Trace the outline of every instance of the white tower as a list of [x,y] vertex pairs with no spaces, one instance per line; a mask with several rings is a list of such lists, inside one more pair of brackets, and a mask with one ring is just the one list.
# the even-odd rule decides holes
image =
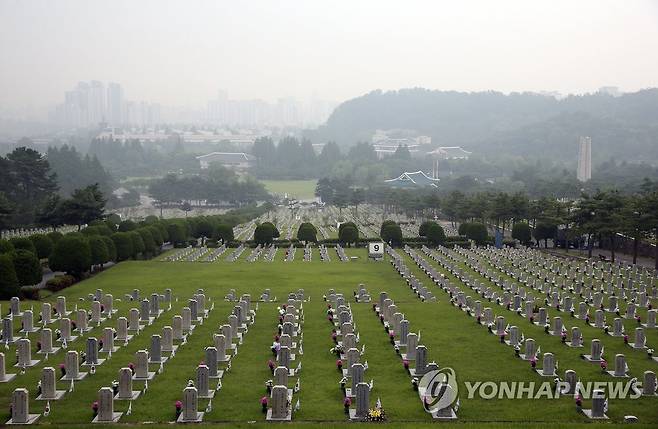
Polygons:
[[585,182],[591,180],[591,137],[580,137],[579,150],[579,155],[577,171],[577,179],[581,182]]

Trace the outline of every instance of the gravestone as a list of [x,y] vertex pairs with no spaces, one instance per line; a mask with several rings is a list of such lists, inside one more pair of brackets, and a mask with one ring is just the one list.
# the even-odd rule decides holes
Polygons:
[[93,419],[92,423],[109,423],[118,422],[123,413],[119,412],[114,412],[114,394],[112,388],[108,387],[102,387],[98,393],[98,415]]
[[280,347],[279,353],[277,358],[279,366],[283,366],[289,369],[290,369],[290,350],[289,348],[284,346],[285,347]]
[[159,364],[166,362],[167,358],[162,356],[161,336],[157,334],[153,334],[151,338],[149,353],[149,363]]
[[272,388],[271,398],[272,402],[272,407],[267,411],[266,420],[271,421],[290,421],[292,417],[292,413],[288,401],[288,390],[287,386],[277,385]]
[[114,337],[115,333],[114,329],[110,327],[106,327],[103,331],[103,342],[101,351],[107,353],[113,353],[117,351],[119,347],[114,345]]
[[33,314],[31,310],[25,310],[22,314],[22,327],[21,332],[27,334],[36,332],[40,329],[34,326]]
[[635,349],[644,349],[646,344],[646,340],[644,330],[642,327],[637,327],[635,330],[635,338],[634,342],[629,344],[629,345]]
[[275,368],[274,373],[274,385],[281,385],[286,386],[288,385],[288,381],[289,373],[288,369],[282,366],[280,366]]
[[102,316],[101,307],[101,303],[98,301],[93,301],[92,303],[91,314],[91,323],[97,325],[99,325],[104,319]]
[[184,337],[183,328],[183,321],[182,316],[178,315],[177,315],[173,317],[172,324],[172,328],[173,340],[178,341],[182,341]]
[[128,319],[124,317],[119,317],[117,320],[117,331],[116,340],[126,342],[131,340],[132,336],[128,334]]
[[8,374],[6,373],[6,369],[5,354],[2,352],[0,352],[0,383],[3,383],[10,382],[16,378],[17,374],[13,373],[12,374]]
[[56,353],[59,349],[59,347],[53,347],[52,336],[52,330],[49,328],[43,328],[41,332],[40,337],[41,347],[39,351],[36,352],[39,354],[52,354]]
[[420,345],[416,347],[416,355],[415,368],[410,370],[411,377],[422,377],[427,371],[427,350],[424,345]]
[[42,369],[41,386],[41,394],[35,399],[40,400],[58,400],[62,398],[66,392],[65,390],[56,390],[56,376],[55,369],[51,367],[45,367]]
[[567,388],[560,393],[564,394],[571,395],[575,394],[576,390],[577,378],[576,372],[573,370],[566,370],[565,373],[565,381],[567,384]]
[[652,371],[646,371],[644,372],[642,388],[643,386],[642,395],[647,396],[656,396],[656,374]]
[[43,304],[42,302],[41,317],[41,322],[44,326],[51,323],[52,309],[52,307],[50,303],[44,302]]
[[85,362],[82,364],[88,366],[95,365],[99,365],[103,363],[105,359],[98,359],[98,340],[94,337],[88,337],[86,343],[86,347]]
[[17,348],[18,357],[18,361],[16,367],[24,368],[31,367],[39,363],[40,360],[32,360],[31,341],[27,338],[22,338],[16,342]]
[[214,338],[214,343],[217,353],[217,358],[219,362],[225,362],[231,359],[226,353],[226,337],[221,334],[215,334],[213,340]]
[[150,372],[148,365],[148,352],[145,350],[140,350],[135,353],[135,371],[133,379],[137,381],[151,380],[155,377],[155,372]]
[[139,312],[139,319],[140,323],[147,325],[149,325],[153,322],[154,318],[150,316],[150,304],[149,300],[145,298],[141,302],[141,304]]
[[202,364],[197,367],[196,376],[196,385],[198,398],[208,399],[212,399],[215,394],[215,389],[210,389],[209,382],[209,368],[205,365]]
[[138,398],[141,392],[132,390],[133,389],[132,370],[129,368],[122,368],[119,370],[118,387],[118,392],[116,396],[115,395],[115,400],[134,400]]
[[79,356],[78,352],[74,350],[67,351],[65,358],[65,374],[60,380],[64,381],[68,381],[72,380],[77,381],[81,380],[87,376],[87,372],[80,372],[79,363]]
[[601,357],[601,345],[599,340],[594,338],[591,342],[591,347],[590,354],[588,355],[583,355],[583,358],[588,361],[593,362],[599,362],[602,360]]
[[13,329],[13,321],[11,317],[7,317],[3,319],[3,324],[2,341],[6,344],[13,344],[19,337],[14,338]]
[[76,328],[81,334],[86,332],[92,329],[93,328],[88,327],[88,315],[85,309],[79,309],[76,313],[76,324],[77,324]]
[[555,359],[553,353],[545,353],[543,357],[543,363],[542,368],[537,370],[536,372],[542,376],[556,376],[555,369]]
[[406,349],[407,353],[403,353],[401,356],[403,360],[412,361],[416,360],[416,349],[418,342],[418,338],[417,334],[413,333],[409,333],[407,336],[407,344]]
[[608,373],[614,377],[627,377],[627,366],[624,354],[615,354],[615,366],[613,371],[608,371]]
[[603,390],[593,390],[592,397],[592,409],[583,409],[583,413],[590,419],[609,419],[605,414],[605,407],[606,405],[605,394]]
[[198,393],[196,387],[186,387],[183,391],[183,409],[180,415],[177,420],[178,423],[186,423],[201,422],[203,418],[204,413],[198,411]]
[[182,325],[182,329],[184,334],[190,333],[193,328],[192,321],[192,313],[190,307],[184,307],[181,309]]
[[205,363],[208,368],[209,378],[216,379],[221,378],[223,372],[218,371],[218,350],[214,347],[207,347],[205,350]]
[[350,409],[350,420],[363,420],[368,415],[369,403],[369,395],[370,391],[369,384],[364,382],[360,382],[362,383],[357,384],[355,393],[356,399],[356,409]]
[[135,308],[131,308],[129,311],[128,324],[128,331],[133,332],[139,332],[142,328],[142,327],[139,320],[140,316],[139,310]]
[[10,313],[12,317],[18,317],[22,316],[22,314],[20,310],[20,299],[17,297],[12,297],[10,300]]
[[178,346],[175,346],[173,342],[174,338],[174,333],[172,327],[168,326],[164,326],[162,332],[162,352],[174,352]]
[[13,391],[12,398],[12,408],[11,419],[6,423],[7,425],[18,424],[34,424],[39,418],[41,414],[29,414],[29,393],[27,389],[23,388],[18,388]]
[[529,338],[525,340],[525,353],[519,355],[524,360],[529,360],[527,361],[534,359],[536,354],[536,345],[534,339],[530,338]]
[[355,363],[357,364],[352,365],[352,371],[351,388],[348,392],[346,389],[346,396],[350,397],[354,397],[356,392],[356,388],[358,384],[364,381],[364,372],[365,370],[363,364],[359,363]]
[[60,318],[67,317],[70,313],[70,312],[66,310],[66,297],[62,296],[58,296],[56,303],[56,311],[58,318]]

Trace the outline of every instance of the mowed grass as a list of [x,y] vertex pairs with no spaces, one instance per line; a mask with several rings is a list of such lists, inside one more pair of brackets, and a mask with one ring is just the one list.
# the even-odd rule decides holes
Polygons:
[[[51,415],[41,421],[60,427],[87,426],[92,418],[91,406],[100,387],[109,386],[120,368],[133,361],[136,350],[148,348],[151,335],[162,331],[198,288],[203,288],[216,307],[204,322],[150,384],[146,394],[132,404],[132,415],[122,417],[121,423],[166,423],[174,420],[174,403],[181,398],[187,379],[195,379],[195,368],[204,358],[204,348],[212,344],[212,336],[225,321],[234,304],[223,301],[224,294],[233,287],[239,294],[250,293],[254,302],[267,287],[282,301],[288,293],[303,288],[311,301],[304,304],[304,356],[297,356],[303,363],[300,392],[293,401],[300,399],[301,409],[294,416],[292,426],[342,427],[347,421],[344,414],[335,355],[329,354],[331,326],[326,319],[326,303],[321,299],[330,287],[345,294],[349,301],[358,283],[364,283],[376,302],[380,291],[385,290],[410,322],[410,330],[421,331],[421,342],[428,347],[430,360],[455,369],[462,393],[459,427],[562,427],[587,420],[575,410],[572,398],[532,400],[490,399],[466,399],[464,382],[513,380],[541,382],[541,378],[530,370],[528,364],[514,357],[510,348],[500,345],[496,338],[448,302],[447,295],[436,287],[437,303],[421,303],[387,262],[367,262],[364,250],[347,249],[348,255],[360,257],[348,263],[340,263],[334,250],[330,250],[331,262],[320,262],[318,249],[314,249],[312,262],[304,262],[299,248],[294,262],[283,263],[284,251],[279,251],[274,262],[246,263],[247,249],[236,263],[221,261],[210,263],[124,262],[63,292],[71,310],[77,302],[80,307],[90,308],[89,301],[78,301],[99,288],[123,300],[116,303],[120,317],[137,304],[122,298],[134,288],[140,288],[143,297],[170,287],[178,299],[170,310],[97,369],[97,373],[76,384],[74,392],[68,393],[63,400],[51,402]],[[250,328],[212,404],[212,411],[205,415],[204,421],[228,427],[265,426],[259,399],[266,394],[264,382],[272,377],[266,363],[272,356],[270,348],[277,323],[277,304],[259,303],[255,322]],[[421,427],[433,424],[429,415],[425,413],[405,371],[371,305],[351,302],[354,317],[369,366],[364,379],[374,381],[371,406],[380,398],[389,418],[388,427]],[[624,413],[637,415],[641,422],[654,427],[658,422],[657,398],[642,398],[638,400],[611,401],[609,414],[616,423],[622,422]],[[11,392],[15,387],[24,386],[30,390],[30,412],[42,412],[45,404],[34,400],[43,362],[12,383],[0,385],[0,423],[7,420]],[[572,362],[584,380],[607,379],[578,360],[577,351],[563,350],[538,331],[534,336],[545,351],[559,351],[560,373]],[[13,346],[6,353],[8,372],[16,372]],[[45,363],[56,368],[65,358],[61,350]],[[79,339],[69,346],[82,352],[85,342]],[[116,401],[115,411],[126,411],[128,403]],[[429,279],[414,267],[417,276],[429,285]],[[199,400],[199,410],[203,411],[209,401]],[[39,333],[29,335],[35,347]],[[96,328],[90,335],[101,336],[101,328]],[[628,363],[633,370],[640,365],[634,360]],[[528,337],[529,328],[517,321]],[[141,390],[144,383],[135,383],[133,389]],[[102,326],[116,326],[114,320]],[[58,382],[59,390],[69,386]],[[2,303],[5,314],[9,304]],[[32,303],[22,303],[26,310]],[[35,313],[41,305],[35,302]]]
[[313,199],[315,198],[315,191],[317,180],[313,179],[311,180],[264,180],[260,181],[265,185],[267,192],[283,195],[287,193],[289,197],[302,200]]

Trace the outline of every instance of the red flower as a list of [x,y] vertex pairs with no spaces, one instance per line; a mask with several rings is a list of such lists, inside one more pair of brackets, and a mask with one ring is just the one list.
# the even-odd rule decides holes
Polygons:
[[182,409],[183,404],[182,403],[180,400],[177,400],[175,403],[175,408],[178,410]]
[[267,396],[263,396],[260,400],[261,405],[266,406],[268,404],[268,400]]
[[350,398],[349,397],[345,397],[344,401],[344,405],[345,407],[349,407],[350,406],[352,402]]
[[409,369],[409,361],[405,359],[405,360],[402,361],[403,365],[405,369]]
[[342,367],[342,360],[339,359],[336,361],[336,365],[338,369],[341,369]]

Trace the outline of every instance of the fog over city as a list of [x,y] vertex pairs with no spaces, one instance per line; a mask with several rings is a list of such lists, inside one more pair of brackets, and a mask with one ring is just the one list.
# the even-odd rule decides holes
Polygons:
[[0,115],[20,118],[30,114],[42,120],[78,81],[119,82],[130,100],[201,109],[222,90],[235,100],[259,99],[271,102],[290,96],[302,101],[322,100],[337,103],[376,89],[390,90],[412,87],[465,91],[555,91],[563,94],[590,92],[607,85],[630,91],[655,86],[658,74],[658,4],[653,1],[554,1],[550,2],[492,1],[435,2],[429,1],[336,1],[329,4],[304,1],[259,1],[239,2],[217,1],[35,1],[3,0],[0,4]]

